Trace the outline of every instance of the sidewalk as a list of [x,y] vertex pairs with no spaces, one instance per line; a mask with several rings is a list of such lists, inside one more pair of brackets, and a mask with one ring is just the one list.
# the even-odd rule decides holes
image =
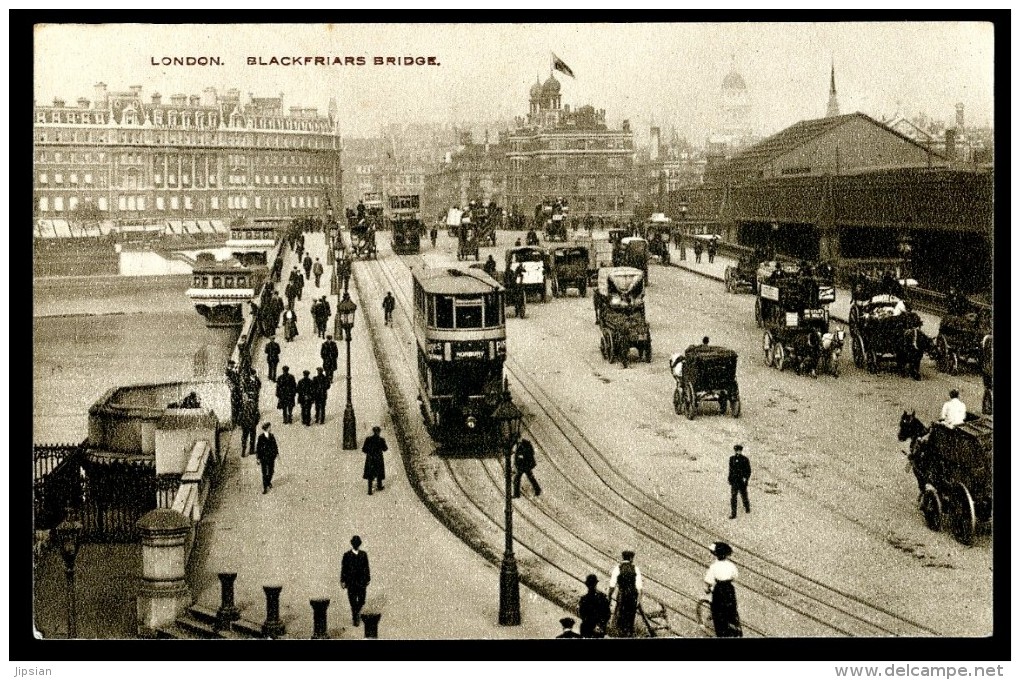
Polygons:
[[[709,263],[707,254],[703,253],[701,263],[695,263],[695,257],[691,248],[687,248],[687,260],[680,260],[680,251],[671,242],[669,246],[672,265],[721,281],[725,281],[725,271],[727,266],[736,266],[737,262],[732,258],[720,255],[716,255],[713,263]],[[843,288],[837,288],[836,301],[829,306],[831,318],[846,324],[849,315],[851,295],[849,289]],[[923,329],[929,335],[934,336],[938,331],[941,319],[936,315],[921,311],[917,311],[923,322]]]
[[[284,425],[276,408],[275,384],[267,379],[261,341],[253,352],[253,361],[263,381],[261,398],[262,420],[271,422],[280,447],[273,489],[263,496],[259,465],[253,457],[239,458],[240,432],[236,431],[213,506],[203,520],[199,538],[201,572],[193,575],[192,587],[198,603],[215,609],[220,599],[217,571],[237,571],[235,598],[244,618],[260,623],[266,618],[263,585],[282,584],[281,613],[289,638],[311,638],[312,629],[311,598],[329,597],[329,632],[332,638],[362,638],[364,630],[352,626],[347,594],[339,586],[339,564],[353,534],[359,534],[370,560],[372,580],[368,590],[368,604],[381,600],[380,639],[554,638],[563,610],[521,586],[523,626],[503,628],[497,624],[499,570],[455,537],[428,512],[408,483],[365,324],[365,308],[352,287],[351,296],[358,305],[352,344],[352,395],[357,421],[358,450],[342,451],[342,417],[345,403],[346,349],[341,341],[339,365],[329,396],[325,425],[302,426],[299,408],[295,408],[295,424]],[[307,281],[302,300],[296,302],[299,336],[290,344],[278,336],[282,349],[281,361],[300,379],[303,370],[316,371],[322,339],[315,338],[309,311],[313,296],[326,295],[335,313],[338,297],[328,295],[332,267],[327,267],[323,234],[306,234],[306,248],[326,266],[321,289]],[[368,497],[360,444],[377,423],[388,443],[385,490]],[[284,281],[297,257],[286,250]]]

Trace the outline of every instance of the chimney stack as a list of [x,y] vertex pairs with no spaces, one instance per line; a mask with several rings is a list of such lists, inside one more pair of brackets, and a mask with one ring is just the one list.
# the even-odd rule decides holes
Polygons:
[[133,85],[129,88],[133,95],[138,96],[140,96],[141,93],[143,88],[141,85]]
[[85,109],[89,108],[90,101],[86,98],[82,97],[77,100],[79,108]]
[[62,99],[58,98],[54,98],[53,102],[53,106],[56,108],[63,108],[65,105],[65,101]]
[[659,159],[660,151],[660,128],[656,126],[652,126],[650,131],[651,133],[651,139],[650,160],[654,162]]
[[956,160],[956,142],[957,130],[954,128],[948,128],[945,133],[945,155],[952,161]]
[[151,95],[152,103],[153,105],[157,105],[157,106],[161,104],[161,94],[157,92],[156,92]]
[[107,86],[105,83],[101,82],[95,85],[95,99],[98,107],[106,106],[107,101]]

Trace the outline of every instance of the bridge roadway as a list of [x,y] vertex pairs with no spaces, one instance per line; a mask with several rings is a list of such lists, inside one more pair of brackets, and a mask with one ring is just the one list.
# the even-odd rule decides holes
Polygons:
[[[381,295],[363,302],[352,285],[352,296],[359,306],[352,342],[353,394],[358,426],[358,451],[342,451],[342,417],[345,401],[345,351],[342,342],[340,362],[329,396],[325,425],[302,426],[295,408],[295,424],[283,425],[275,403],[275,383],[268,380],[261,340],[252,357],[263,383],[260,403],[263,421],[271,421],[281,449],[272,491],[263,496],[259,466],[255,458],[240,458],[240,430],[233,433],[223,479],[200,526],[191,584],[198,603],[215,609],[219,603],[218,571],[237,571],[236,600],[245,618],[260,624],[266,616],[262,585],[282,584],[281,611],[288,637],[310,638],[313,630],[309,598],[330,597],[329,631],[332,638],[360,638],[363,629],[352,627],[346,593],[339,586],[339,563],[352,535],[359,534],[370,557],[372,580],[368,590],[369,603],[383,596],[380,637],[393,639],[548,638],[558,633],[563,610],[525,587],[521,590],[523,625],[505,628],[497,625],[498,569],[471,550],[430,515],[408,484],[365,324],[368,309],[381,313]],[[313,296],[328,294],[332,267],[327,267],[323,235],[307,234],[306,246],[326,267],[321,289],[308,281],[302,300],[296,301],[299,335],[291,344],[278,337],[282,350],[281,365],[289,365],[298,378],[305,368],[315,373],[322,341],[315,337],[309,311]],[[378,423],[388,441],[386,489],[368,497],[362,474],[364,457],[359,444]],[[285,276],[297,262],[296,254],[286,251]],[[335,312],[338,296],[328,296]]]
[[[739,595],[745,627],[750,635],[784,636],[985,635],[991,630],[991,538],[983,535],[972,549],[926,529],[915,505],[917,488],[895,436],[901,411],[915,409],[924,420],[934,419],[950,385],[958,385],[967,404],[980,404],[980,378],[943,376],[926,359],[920,383],[889,372],[873,375],[854,367],[847,351],[841,377],[803,377],[764,366],[760,332],[753,320],[753,296],[727,294],[722,283],[678,268],[652,265],[646,303],[653,336],[652,364],[610,365],[600,357],[591,299],[570,297],[529,304],[526,320],[508,319],[508,373],[517,404],[526,412],[526,433],[537,445],[542,497],[516,500],[515,533],[523,576],[568,604],[588,571],[607,573],[622,549],[633,548],[646,576],[648,597],[666,606],[673,629],[683,635],[697,634],[691,619],[711,541],[726,540],[736,547],[735,561],[742,571]],[[495,454],[445,459],[432,454],[426,443],[419,466],[456,530],[483,553],[499,555],[502,524],[500,462]],[[414,402],[414,343],[410,323],[410,265],[427,261],[431,266],[455,264],[455,241],[442,234],[437,249],[416,257],[395,257],[381,237],[379,260],[355,264],[357,282],[370,298],[392,289],[399,303],[394,326],[378,334],[380,354],[404,401],[390,406],[394,412],[406,414],[417,440],[425,439]],[[740,419],[720,415],[708,404],[693,423],[674,414],[668,356],[705,336],[736,350],[743,411]],[[755,471],[751,481],[752,514],[729,520],[726,460],[736,442],[744,443]],[[490,251],[502,263],[503,247],[482,249],[483,261]],[[500,244],[508,244],[517,234],[499,233]]]

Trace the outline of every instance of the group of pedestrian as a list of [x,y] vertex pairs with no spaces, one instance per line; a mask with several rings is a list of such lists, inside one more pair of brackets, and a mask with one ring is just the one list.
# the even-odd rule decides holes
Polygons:
[[283,423],[288,424],[293,423],[293,411],[295,399],[300,406],[301,414],[301,422],[306,426],[312,425],[314,407],[314,423],[319,424],[325,424],[325,412],[330,382],[326,376],[322,367],[318,368],[315,377],[311,376],[311,370],[304,370],[302,378],[295,381],[294,375],[290,374],[288,366],[283,366],[282,372],[277,381],[276,395],[278,400],[278,408],[283,412]]
[[285,289],[285,295],[287,299],[287,308],[293,309],[295,299],[301,300],[306,278],[301,272],[296,264],[289,275],[288,283]]
[[286,306],[274,285],[270,281],[264,289],[260,305],[251,302],[252,314],[257,320],[257,326],[261,335],[268,338],[274,336],[281,322]]
[[313,319],[314,329],[316,337],[325,338],[329,319],[332,314],[332,310],[326,296],[322,296],[311,304],[311,315]]

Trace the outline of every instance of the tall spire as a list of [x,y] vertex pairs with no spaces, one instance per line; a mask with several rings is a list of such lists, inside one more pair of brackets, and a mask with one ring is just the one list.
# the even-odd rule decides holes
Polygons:
[[835,80],[834,60],[831,65],[830,86],[830,90],[827,108],[826,117],[834,117],[840,115],[839,105],[837,95]]

